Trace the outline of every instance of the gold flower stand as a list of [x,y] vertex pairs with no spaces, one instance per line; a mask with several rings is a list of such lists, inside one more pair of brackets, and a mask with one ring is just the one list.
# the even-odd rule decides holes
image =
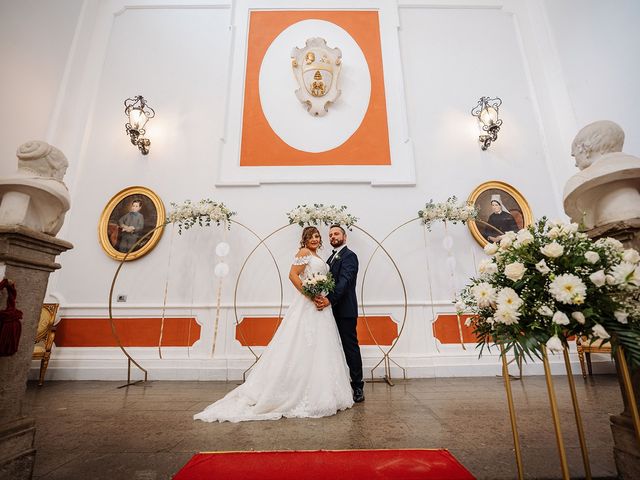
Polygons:
[[[546,347],[543,345],[541,350],[551,414],[554,427],[563,480],[568,480],[570,476],[565,448],[561,430],[559,412]],[[568,351],[566,347],[562,350],[572,402],[576,426],[578,433],[586,480],[590,480],[592,476],[582,419],[578,402]],[[504,346],[500,344],[503,376],[508,405],[514,445],[516,463],[519,480],[524,479],[524,471],[516,418],[516,413],[508,370],[508,366]],[[623,385],[629,399],[629,405],[637,442],[640,446],[640,418],[636,401],[633,393],[631,379],[627,362],[622,348],[618,347],[615,354],[619,367]]]

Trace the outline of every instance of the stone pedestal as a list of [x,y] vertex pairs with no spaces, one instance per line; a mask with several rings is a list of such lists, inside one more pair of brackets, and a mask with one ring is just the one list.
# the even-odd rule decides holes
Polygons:
[[[35,424],[23,407],[28,372],[30,367],[37,327],[50,273],[61,266],[55,262],[56,256],[73,247],[70,243],[22,226],[0,226],[0,265],[5,267],[5,277],[14,282],[17,290],[17,298],[16,307],[23,312],[22,327],[19,349],[13,356],[0,357],[0,479],[22,480],[31,478],[35,457],[34,441],[35,433]],[[0,309],[6,305],[6,292],[0,295]]]
[[[618,374],[624,405],[624,412],[610,417],[611,427],[614,443],[614,457],[620,480],[628,480],[640,478],[640,448],[635,435],[634,428],[629,411],[629,402],[619,374]],[[640,251],[640,218],[627,220],[603,225],[586,232],[593,240],[604,237],[612,237],[623,243],[626,248],[634,248]],[[631,372],[633,388],[636,402],[640,406],[640,368]]]

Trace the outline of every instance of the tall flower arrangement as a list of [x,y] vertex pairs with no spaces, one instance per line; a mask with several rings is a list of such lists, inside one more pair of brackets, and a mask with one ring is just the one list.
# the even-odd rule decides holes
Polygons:
[[548,221],[544,218],[526,229],[505,234],[499,244],[488,244],[484,250],[492,257],[482,261],[479,266],[479,274],[460,294],[458,309],[474,315],[470,320],[482,351],[485,347],[495,343],[504,345],[507,351],[514,348],[516,355],[538,356],[543,344],[551,351],[561,351],[570,336],[577,335],[612,343],[613,351],[622,346],[630,363],[640,367],[640,256],[635,249],[624,249],[619,241],[608,237],[594,242],[578,230],[578,225]]
[[301,226],[322,224],[326,225],[337,224],[345,226],[349,229],[358,221],[358,218],[348,213],[346,205],[341,206],[317,204],[309,205],[300,205],[287,213],[290,224],[297,224]]
[[478,215],[478,211],[475,206],[467,202],[458,202],[456,195],[448,198],[445,202],[435,203],[432,199],[427,203],[424,209],[418,212],[418,216],[429,230],[434,221],[450,221],[454,224],[460,222],[464,224],[469,220],[475,219]]
[[230,218],[237,213],[227,208],[224,203],[218,202],[208,199],[204,199],[194,203],[187,199],[183,204],[170,203],[172,208],[166,220],[167,223],[173,223],[178,225],[179,233],[190,228],[195,225],[204,226],[209,226],[213,223],[219,226],[224,222],[229,229],[230,227]]

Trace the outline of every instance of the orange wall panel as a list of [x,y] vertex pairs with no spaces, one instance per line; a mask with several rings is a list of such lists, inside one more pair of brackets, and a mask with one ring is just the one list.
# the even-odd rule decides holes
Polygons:
[[[235,338],[244,346],[266,346],[271,340],[282,320],[276,317],[244,317],[236,328],[236,333]],[[360,345],[376,345],[375,339],[379,345],[391,345],[392,341],[398,336],[398,325],[388,316],[367,316],[365,324],[364,317],[359,317],[357,327],[357,333]]]
[[[108,318],[62,318],[56,331],[55,344],[59,347],[114,347],[118,345],[112,333],[112,329]],[[114,320],[118,335],[124,347],[157,347],[159,342],[162,320],[161,318],[119,318]],[[169,347],[191,346],[200,338],[201,328],[194,318],[165,318],[162,339],[162,346]]]
[[235,338],[244,346],[266,346],[270,342],[281,322],[283,318],[273,317],[244,317],[236,327],[236,331]]
[[[302,10],[294,11],[278,10],[274,11],[251,11],[250,18],[245,84],[240,162],[240,166],[298,166],[321,165],[391,165],[386,104],[378,11],[314,11]],[[323,152],[313,153],[301,151],[286,144],[271,128],[263,112],[260,101],[259,84],[260,69],[265,53],[275,38],[290,25],[308,19],[324,20],[337,25],[349,33],[358,44],[367,60],[371,78],[371,96],[369,106],[359,127],[349,139],[336,148]],[[299,102],[291,91],[292,101]]]
[[439,340],[442,344],[460,344],[460,330],[462,334],[463,343],[476,343],[477,339],[473,333],[473,329],[464,325],[465,321],[472,315],[460,315],[458,324],[458,316],[455,314],[439,314],[433,324],[433,331],[435,338]]

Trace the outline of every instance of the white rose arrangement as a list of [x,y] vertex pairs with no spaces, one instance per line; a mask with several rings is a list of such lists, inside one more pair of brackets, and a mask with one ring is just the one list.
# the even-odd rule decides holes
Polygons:
[[445,202],[435,203],[431,200],[426,204],[424,209],[418,212],[418,216],[424,225],[429,229],[434,222],[439,221],[450,221],[454,224],[458,222],[465,224],[467,221],[475,219],[478,215],[478,211],[473,204],[465,202],[458,203],[456,195],[448,198]]
[[179,234],[197,224],[200,226],[209,226],[213,223],[219,226],[224,222],[228,229],[230,226],[230,218],[237,213],[228,209],[224,204],[208,199],[204,199],[194,203],[187,199],[183,204],[170,203],[172,208],[165,222],[170,223],[177,224],[179,229]]
[[315,273],[308,277],[302,280],[302,290],[305,295],[311,298],[314,298],[319,295],[326,295],[334,291],[335,287],[335,280],[330,272],[326,274]]
[[322,204],[315,204],[313,205],[300,205],[287,213],[290,224],[297,224],[301,226],[323,224],[328,226],[333,224],[342,225],[349,229],[358,221],[358,218],[348,213],[346,205],[340,206],[330,205],[326,206]]
[[636,250],[624,248],[619,241],[608,237],[594,242],[578,230],[578,225],[548,221],[544,218],[533,225],[502,239],[499,245],[489,243],[484,250],[491,257],[482,261],[478,267],[479,274],[460,294],[457,305],[461,313],[472,313],[471,323],[482,350],[494,344],[502,344],[507,351],[513,348],[517,356],[539,356],[543,344],[551,351],[561,351],[571,336],[583,336],[611,343],[614,352],[621,345],[631,366],[640,366],[640,256]]

